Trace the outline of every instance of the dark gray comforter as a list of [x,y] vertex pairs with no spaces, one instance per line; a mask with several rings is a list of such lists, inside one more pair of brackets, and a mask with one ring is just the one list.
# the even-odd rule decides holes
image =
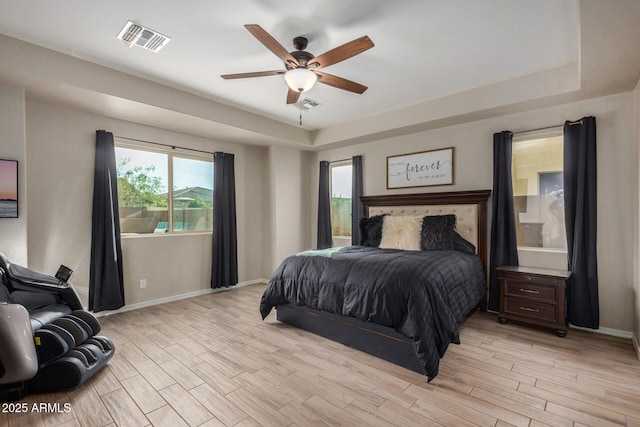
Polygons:
[[417,357],[423,365],[429,380],[433,379],[438,373],[439,362],[450,342],[459,344],[458,325],[469,312],[480,303],[486,292],[485,276],[482,264],[478,256],[455,251],[408,251],[352,246],[331,253],[321,252],[319,256],[308,253],[291,256],[284,260],[274,273],[262,297],[260,309],[263,320],[276,305],[291,303],[352,317],[390,327],[412,340]]

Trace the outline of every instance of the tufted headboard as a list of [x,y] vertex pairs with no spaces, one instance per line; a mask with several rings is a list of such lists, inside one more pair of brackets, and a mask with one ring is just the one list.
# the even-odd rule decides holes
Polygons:
[[452,214],[456,215],[456,231],[464,238],[478,247],[478,226],[477,213],[478,209],[477,205],[415,205],[411,206],[372,206],[369,210],[369,216],[385,214],[392,215],[407,215],[416,216],[443,215]]
[[486,189],[477,191],[468,191],[433,193],[407,194],[372,196],[361,196],[365,216],[371,216],[385,213],[393,215],[433,215],[456,214],[456,229],[460,235],[475,245],[486,270],[487,264],[487,201],[491,191]]

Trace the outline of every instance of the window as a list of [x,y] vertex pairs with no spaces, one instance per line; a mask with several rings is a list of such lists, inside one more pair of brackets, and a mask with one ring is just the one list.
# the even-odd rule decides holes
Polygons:
[[116,158],[121,234],[160,234],[177,232],[212,230],[213,181],[213,160],[201,158],[123,146],[118,145],[115,150]]
[[351,231],[352,195],[352,166],[351,161],[330,166],[331,192],[331,214],[332,236],[337,237],[351,237]]
[[517,243],[519,247],[530,247],[562,250],[566,250],[566,239],[564,213],[563,156],[563,136],[559,136],[513,141],[512,163],[512,172]]

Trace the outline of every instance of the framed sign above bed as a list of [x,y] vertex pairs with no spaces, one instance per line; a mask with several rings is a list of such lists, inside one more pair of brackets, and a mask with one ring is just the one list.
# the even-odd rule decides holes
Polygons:
[[387,156],[387,189],[445,185],[454,185],[454,147],[392,156]]

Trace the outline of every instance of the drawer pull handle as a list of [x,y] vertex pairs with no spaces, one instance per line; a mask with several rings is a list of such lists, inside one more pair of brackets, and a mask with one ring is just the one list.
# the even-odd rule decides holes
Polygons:
[[539,309],[538,309],[527,307],[520,306],[520,308],[521,310],[533,312],[538,313],[539,311]]
[[519,291],[522,292],[533,294],[539,294],[539,291],[535,290],[527,289],[520,288]]

